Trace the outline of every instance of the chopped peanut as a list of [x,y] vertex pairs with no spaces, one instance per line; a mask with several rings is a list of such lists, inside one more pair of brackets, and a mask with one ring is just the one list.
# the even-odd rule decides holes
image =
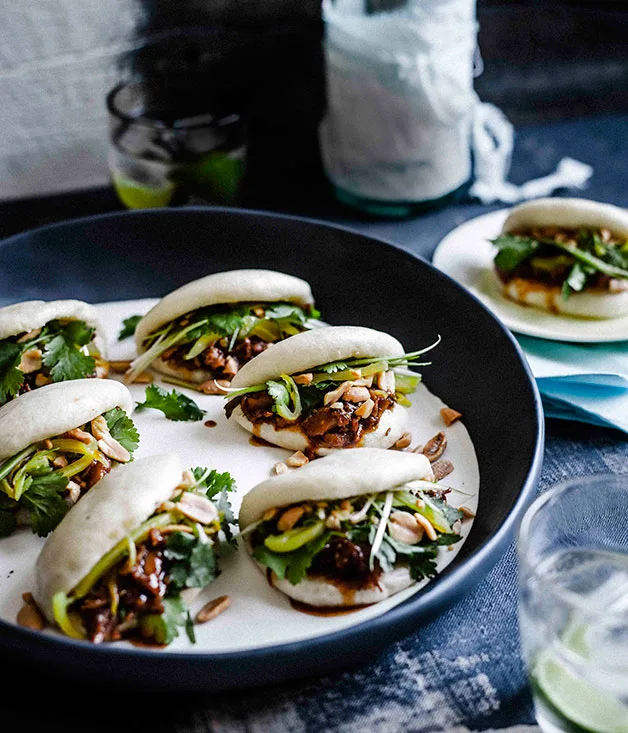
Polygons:
[[422,527],[429,540],[433,541],[437,539],[437,534],[434,528],[430,522],[422,515],[418,513],[414,513],[414,517],[418,525]]
[[475,518],[476,514],[469,508],[466,506],[461,506],[460,505],[459,510],[463,515],[464,518],[467,519]]
[[309,460],[302,451],[297,451],[285,461],[287,465],[293,468],[298,468],[304,465],[309,462]]
[[293,378],[296,384],[301,385],[308,385],[312,383],[313,379],[313,373],[306,373],[304,374],[298,375]]
[[444,407],[446,408],[441,408],[440,413],[443,420],[446,426],[450,426],[462,417],[461,413],[449,407]]
[[277,528],[282,532],[292,529],[294,526],[305,513],[306,509],[302,506],[295,506],[283,512],[277,523]]
[[356,416],[365,419],[369,417],[372,413],[375,406],[375,402],[370,398],[365,401],[357,408],[355,412]]
[[370,399],[370,395],[369,390],[365,387],[359,387],[353,386],[346,390],[343,396],[343,399],[350,402],[364,402]]
[[409,447],[412,441],[412,437],[409,432],[405,432],[398,440],[393,446],[393,450],[404,450]]
[[230,606],[231,600],[229,595],[223,595],[207,603],[203,607],[198,613],[196,617],[196,623],[205,623],[215,618],[226,610]]

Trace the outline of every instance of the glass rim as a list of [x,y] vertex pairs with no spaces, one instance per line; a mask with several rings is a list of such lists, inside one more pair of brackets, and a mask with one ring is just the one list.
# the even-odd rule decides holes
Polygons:
[[182,118],[182,123],[175,125],[167,123],[162,120],[147,117],[143,115],[134,116],[121,110],[116,103],[116,97],[122,90],[134,84],[139,85],[154,81],[164,82],[168,80],[168,76],[151,75],[153,76],[132,76],[117,83],[107,94],[105,98],[107,110],[113,116],[126,123],[149,129],[180,131],[187,131],[227,126],[241,121],[242,117],[238,112],[234,111],[219,117],[213,117],[211,121],[207,119],[210,113],[188,118]]
[[[552,583],[548,583],[538,571],[538,563],[532,563],[530,556],[532,523],[537,515],[546,505],[555,501],[567,491],[586,482],[601,481],[611,481],[617,485],[623,479],[627,485],[619,488],[625,491],[628,498],[628,476],[609,473],[600,473],[577,477],[560,482],[545,491],[535,498],[526,511],[522,519],[517,536],[517,550],[520,566],[525,566],[528,573],[540,582],[548,593],[588,616],[599,615],[600,611],[594,610],[578,595],[557,587]],[[604,610],[605,615],[609,618],[625,619],[626,612]]]

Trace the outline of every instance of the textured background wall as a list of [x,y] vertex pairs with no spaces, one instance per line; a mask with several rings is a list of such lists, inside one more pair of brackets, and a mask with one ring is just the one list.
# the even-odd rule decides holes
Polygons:
[[4,0],[0,5],[0,198],[12,198],[56,190],[67,190],[106,182],[107,123],[104,107],[104,94],[117,78],[116,60],[132,43],[134,29],[138,21],[139,7],[128,0]]
[[[0,200],[101,185],[107,183],[107,121],[104,103],[105,92],[130,68],[144,71],[200,67],[215,72],[217,62],[241,93],[242,107],[249,119],[249,185],[256,205],[289,205],[295,200],[309,200],[323,189],[316,130],[324,108],[320,0],[0,0]],[[502,107],[515,123],[628,109],[628,3],[624,0],[478,0],[479,39],[486,69],[475,83],[481,97]],[[364,0],[370,9],[390,6],[402,0]],[[180,34],[176,39],[164,40],[174,29]]]

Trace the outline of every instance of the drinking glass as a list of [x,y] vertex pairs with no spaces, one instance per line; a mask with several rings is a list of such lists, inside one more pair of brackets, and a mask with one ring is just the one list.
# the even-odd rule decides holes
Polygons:
[[519,533],[520,586],[520,626],[523,650],[531,685],[538,724],[547,733],[628,733],[628,477],[597,475],[573,480],[552,488],[537,498],[524,516]]
[[113,183],[120,200],[129,208],[146,208],[198,200],[210,203],[234,204],[238,201],[243,178],[246,149],[243,119],[232,107],[227,95],[218,90],[209,88],[192,76],[186,77],[151,77],[134,79],[118,84],[107,96],[111,143],[109,163]]

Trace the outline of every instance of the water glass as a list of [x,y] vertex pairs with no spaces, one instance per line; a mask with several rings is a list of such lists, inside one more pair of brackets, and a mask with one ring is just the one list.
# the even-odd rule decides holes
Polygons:
[[107,96],[111,142],[109,163],[112,180],[120,200],[129,208],[146,208],[193,201],[227,204],[237,203],[243,179],[246,149],[244,123],[225,94],[190,76],[185,78],[171,77],[148,77],[120,83]]
[[520,584],[520,625],[523,651],[531,684],[538,723],[545,733],[628,733],[628,477],[598,475],[573,480],[552,488],[537,498],[524,516],[519,536]]

